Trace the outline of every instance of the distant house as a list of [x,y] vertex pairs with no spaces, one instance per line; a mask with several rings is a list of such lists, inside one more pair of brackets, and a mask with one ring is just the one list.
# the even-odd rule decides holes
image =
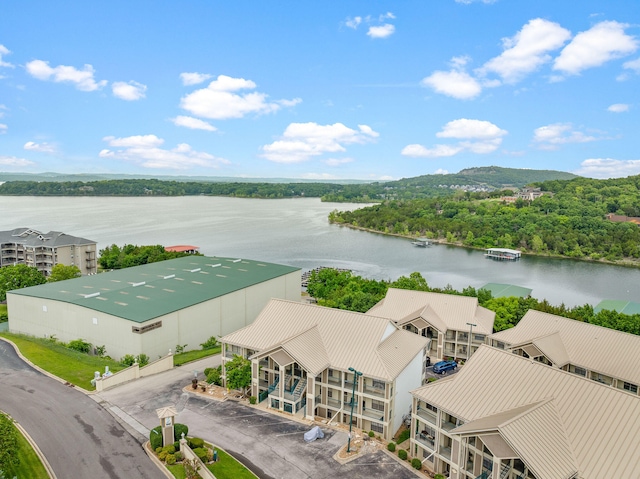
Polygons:
[[544,195],[540,188],[525,187],[518,191],[515,195],[517,199],[521,199],[527,201],[532,201]]
[[610,213],[606,215],[607,219],[612,222],[630,222],[636,224],[640,226],[640,217],[631,217],[622,215],[618,215],[611,213]]
[[83,275],[93,274],[97,272],[96,256],[97,252],[95,241],[77,237],[54,231],[44,233],[28,228],[18,228],[13,230],[0,232],[0,267],[18,264],[24,264],[36,268],[46,276],[50,276],[52,268],[57,264],[72,265],[77,266]]
[[430,339],[429,356],[438,361],[448,357],[465,361],[485,340],[486,336],[492,334],[495,313],[479,305],[477,298],[464,296],[390,288],[387,292],[386,297],[367,312],[367,314],[386,318],[392,320],[400,327]]
[[199,252],[199,248],[198,246],[188,245],[175,245],[171,246],[167,246],[165,247],[165,251],[170,252],[182,252],[191,254],[195,254]]
[[493,334],[487,338],[487,343],[494,347],[512,352],[516,354],[625,391],[638,395],[640,383],[640,336],[533,310],[529,310],[515,327]]
[[[452,479],[575,479],[636,478],[640,469],[640,433],[640,398],[625,391],[598,383],[511,353],[483,345],[459,373],[424,386],[413,391],[412,423],[410,453],[434,471]],[[637,370],[639,362],[631,360]]]
[[[332,423],[349,424],[353,406],[353,425],[364,430],[377,432],[389,442],[403,421],[403,416],[409,413],[411,405],[410,390],[420,386],[424,377],[424,360],[428,339],[400,329],[390,320],[372,315],[276,299],[270,301],[252,324],[221,338],[223,375],[226,384],[226,362],[237,355],[250,359],[252,363],[251,394],[270,408],[310,419],[319,416]],[[354,370],[362,374],[354,384]]]

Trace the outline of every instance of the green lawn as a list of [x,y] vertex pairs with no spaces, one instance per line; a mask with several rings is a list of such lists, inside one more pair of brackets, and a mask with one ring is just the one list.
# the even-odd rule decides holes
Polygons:
[[174,366],[180,366],[189,362],[204,358],[210,356],[214,355],[219,354],[221,350],[220,346],[213,347],[215,348],[204,350],[194,350],[174,355]]
[[0,318],[2,318],[7,315],[8,315],[8,311],[7,306],[6,304],[0,304]]
[[10,478],[16,477],[19,479],[49,479],[49,476],[41,461],[29,443],[22,434],[18,430],[18,449],[17,453],[20,463],[16,470],[10,470],[6,472],[5,477]]
[[116,361],[89,355],[69,349],[50,340],[2,332],[0,336],[9,339],[18,346],[22,355],[41,368],[64,380],[88,390],[94,389],[90,382],[94,377],[94,371],[104,372],[105,366],[109,366],[110,371],[115,372],[125,368]]
[[[216,463],[207,465],[207,468],[215,475],[217,479],[256,479],[256,476],[243,465],[227,453],[218,448],[215,449],[218,451],[218,460]],[[177,465],[166,466],[176,479],[185,479],[184,467],[180,464],[175,464]]]

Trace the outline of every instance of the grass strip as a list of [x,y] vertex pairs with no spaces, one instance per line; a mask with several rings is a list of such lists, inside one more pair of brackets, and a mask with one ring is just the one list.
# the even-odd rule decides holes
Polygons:
[[208,464],[207,468],[215,475],[217,479],[256,479],[256,476],[245,466],[223,450],[216,448],[218,455],[218,461],[212,464]]
[[211,349],[203,350],[194,350],[174,355],[174,366],[180,366],[187,363],[210,356],[214,355],[219,354],[221,350],[221,346],[217,346]]
[[68,382],[88,390],[94,389],[90,382],[94,377],[94,371],[104,372],[105,366],[109,366],[110,371],[114,373],[125,368],[118,361],[96,356],[92,356],[76,351],[67,348],[61,344],[50,340],[3,332],[0,336],[10,340],[18,347],[22,355],[34,364],[48,372]]
[[39,457],[26,438],[22,434],[19,429],[12,425],[12,427],[17,431],[18,447],[16,453],[19,460],[19,465],[14,469],[9,468],[9,470],[5,472],[5,477],[10,478],[16,477],[20,478],[39,479],[49,479],[49,476]]

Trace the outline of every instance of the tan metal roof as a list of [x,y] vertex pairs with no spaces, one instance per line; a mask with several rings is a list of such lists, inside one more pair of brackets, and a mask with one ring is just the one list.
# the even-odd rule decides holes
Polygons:
[[328,367],[344,370],[352,367],[368,376],[388,381],[393,380],[419,352],[427,346],[428,339],[400,329],[387,319],[366,314],[283,300],[272,299],[265,307],[252,324],[221,338],[221,342],[235,345],[258,351],[260,356],[269,350],[275,350],[280,347],[296,360],[311,374],[315,374]]
[[499,434],[489,434],[487,435],[482,435],[481,437],[482,441],[487,447],[495,457],[503,459],[518,458],[518,454],[513,450]]
[[407,322],[419,316],[413,314],[421,308],[420,316],[441,332],[448,330],[469,331],[468,323],[475,323],[474,332],[481,334],[491,334],[493,330],[493,324],[495,313],[479,305],[477,298],[455,295],[407,290],[391,288],[387,292],[386,297],[368,311],[368,314],[384,317],[400,323]]
[[295,362],[295,361],[291,356],[281,349],[277,351],[274,351],[271,355],[271,356],[277,364],[283,367]]
[[[560,358],[566,354],[565,362],[620,379],[640,386],[640,336],[630,334],[538,311],[529,310],[515,327],[493,334],[491,338],[516,347],[535,342],[536,346],[551,357]],[[544,337],[558,332],[562,347],[558,341],[554,346],[551,340],[540,340]]]
[[561,335],[557,332],[535,339],[532,343],[535,347],[548,357],[554,363],[559,367],[561,367],[570,362],[570,358],[563,343]]
[[[637,432],[640,427],[640,397],[505,351],[483,345],[457,374],[413,391],[414,396],[438,407],[465,422],[458,430],[469,433],[470,429],[466,423],[502,413],[514,419],[500,426],[500,434],[541,479],[567,477],[573,467],[569,458],[573,457],[580,476],[585,479],[601,479],[605,477],[634,478],[640,468],[640,436]],[[513,409],[524,407],[525,413],[515,415]],[[485,428],[498,421],[493,419],[485,424]],[[531,408],[532,403],[543,402],[540,406]]]

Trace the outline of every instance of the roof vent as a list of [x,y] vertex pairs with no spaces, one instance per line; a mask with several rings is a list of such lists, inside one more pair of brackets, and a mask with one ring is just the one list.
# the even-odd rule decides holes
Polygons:
[[212,268],[220,267],[221,265],[221,263],[219,263],[217,264],[210,265],[212,266]]
[[163,279],[170,279],[175,278],[175,274],[171,274],[173,275],[168,275],[163,277]]
[[85,300],[86,299],[96,297],[100,295],[100,292],[95,292],[90,294],[84,295]]
[[141,286],[146,284],[146,282],[144,281],[136,283],[132,283],[132,287],[136,287]]
[[242,261],[242,259],[236,259],[231,261],[233,262],[231,263],[237,263]]
[[196,268],[189,271],[192,272],[192,273],[201,271],[201,268]]

